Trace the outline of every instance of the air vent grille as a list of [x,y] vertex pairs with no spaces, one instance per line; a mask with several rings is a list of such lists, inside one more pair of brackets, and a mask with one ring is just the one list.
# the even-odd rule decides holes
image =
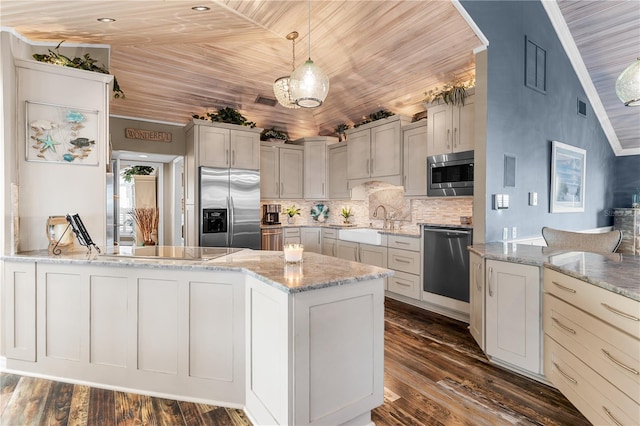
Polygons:
[[277,104],[277,100],[276,99],[264,97],[259,95],[256,99],[255,101],[256,103],[273,107],[274,106]]

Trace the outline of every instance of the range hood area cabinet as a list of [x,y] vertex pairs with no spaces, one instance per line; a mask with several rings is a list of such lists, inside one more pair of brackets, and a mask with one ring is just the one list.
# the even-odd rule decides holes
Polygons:
[[402,185],[402,126],[410,123],[410,117],[395,115],[390,117],[362,125],[355,129],[351,129],[346,132],[348,139],[347,149],[349,166],[348,171],[349,187],[351,188],[373,179],[387,182],[396,185]]
[[474,106],[475,95],[470,95],[465,100],[464,106],[460,107],[444,103],[431,106],[428,109],[427,127],[428,131],[428,156],[447,154],[454,152],[460,152],[469,151],[474,149],[475,105]]
[[276,145],[269,143],[262,143],[260,149],[260,192],[261,198],[270,200],[277,199],[299,199],[303,198],[303,177],[304,147],[290,144],[284,144]]
[[326,136],[318,136],[314,137],[306,137],[295,140],[293,144],[304,147],[304,192],[304,199],[309,200],[327,200],[329,192],[329,174],[328,153],[330,145],[337,143],[337,138]]

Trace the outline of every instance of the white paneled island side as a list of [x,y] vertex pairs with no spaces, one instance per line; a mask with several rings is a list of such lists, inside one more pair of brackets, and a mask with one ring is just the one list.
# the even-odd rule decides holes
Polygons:
[[4,257],[2,328],[7,369],[13,372],[194,401],[245,409],[254,424],[337,424],[372,425],[370,411],[383,403],[384,278],[391,274],[390,270],[306,252],[302,264],[284,264],[282,252],[219,249],[217,256],[172,259],[168,257],[103,255],[80,253],[51,256],[46,251],[23,253]]

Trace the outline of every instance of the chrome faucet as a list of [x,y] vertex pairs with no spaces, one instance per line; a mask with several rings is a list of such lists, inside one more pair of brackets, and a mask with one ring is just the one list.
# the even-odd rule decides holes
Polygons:
[[377,218],[378,216],[378,209],[381,208],[383,209],[384,215],[383,220],[384,220],[383,224],[383,228],[386,229],[387,227],[387,211],[384,205],[378,205],[377,207],[376,205],[373,215],[373,217]]

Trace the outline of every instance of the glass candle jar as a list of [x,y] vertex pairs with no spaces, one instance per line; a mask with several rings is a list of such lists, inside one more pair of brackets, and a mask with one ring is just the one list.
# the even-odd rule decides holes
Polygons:
[[287,244],[283,246],[284,255],[284,259],[286,263],[298,263],[302,262],[303,252],[303,244]]

